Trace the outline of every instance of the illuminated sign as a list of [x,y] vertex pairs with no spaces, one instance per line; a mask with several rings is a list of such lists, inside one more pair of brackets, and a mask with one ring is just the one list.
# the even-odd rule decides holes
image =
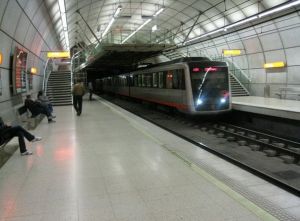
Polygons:
[[209,67],[204,69],[205,71],[206,72],[210,72],[208,71],[214,72],[220,70],[216,67]]
[[13,83],[14,93],[17,94],[22,93],[27,91],[27,79],[26,81],[28,71],[27,70],[26,68],[27,64],[27,52],[24,51],[20,48],[16,47],[15,50],[13,64]]
[[70,53],[71,52],[67,51],[53,52],[55,51],[51,52],[47,52],[47,57],[50,58],[70,58]]
[[37,68],[36,67],[32,67],[30,70],[30,73],[33,74],[37,74]]
[[191,70],[194,72],[200,72],[200,68],[196,67],[195,67]]
[[277,61],[279,62],[265,63],[264,66],[265,69],[272,68],[280,68],[285,67],[285,63],[281,61]]
[[241,54],[241,50],[237,49],[235,49],[229,50],[225,49],[222,51],[223,55],[227,56],[228,55],[232,56],[236,56]]

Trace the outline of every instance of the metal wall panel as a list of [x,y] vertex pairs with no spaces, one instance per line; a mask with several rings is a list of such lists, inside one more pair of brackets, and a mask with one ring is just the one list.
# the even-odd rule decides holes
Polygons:
[[251,69],[262,68],[263,68],[264,62],[265,62],[264,59],[264,54],[262,53],[254,53],[256,54],[252,54],[248,55],[249,68]]
[[300,27],[298,27],[290,29],[280,32],[280,34],[282,38],[283,44],[285,48],[294,47],[300,46],[300,42],[299,38],[300,34]]
[[5,11],[1,25],[1,29],[7,33],[11,36],[14,36],[15,31],[17,27],[21,13],[21,9],[15,0],[10,0]]
[[26,34],[30,24],[30,22],[26,15],[25,16],[23,13],[21,17],[15,33],[15,36],[14,36],[16,40],[23,44],[24,44],[25,37],[25,33]]
[[[7,35],[2,32],[0,32],[0,40],[1,38],[0,45],[0,50],[3,55],[3,62],[1,66],[1,67],[8,68],[9,68],[10,61],[11,47],[12,43],[12,39],[7,36]],[[2,83],[4,82],[2,78]]]
[[264,52],[265,51],[278,49],[282,49],[283,48],[282,44],[281,39],[278,33],[276,33],[272,34],[264,35],[260,36],[260,38]]
[[5,9],[7,5],[8,0],[1,0],[0,5],[0,23],[3,15],[4,15]]
[[24,44],[27,48],[30,48],[33,40],[36,33],[36,30],[35,29],[31,24],[28,29],[27,34],[25,39]]
[[296,48],[292,48],[286,49],[286,54],[287,58],[288,66],[299,65],[300,65],[300,47],[294,47]]
[[300,66],[290,66],[292,67],[288,67],[288,74],[289,72],[287,82],[289,84],[291,84],[296,85],[294,84],[300,85]]

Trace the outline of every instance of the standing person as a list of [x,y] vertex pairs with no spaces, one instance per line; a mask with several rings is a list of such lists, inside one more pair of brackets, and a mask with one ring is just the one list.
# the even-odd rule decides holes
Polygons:
[[1,144],[5,141],[17,136],[19,141],[20,152],[22,156],[28,155],[32,155],[33,153],[27,150],[24,138],[25,137],[28,141],[33,142],[39,141],[43,139],[40,137],[35,136],[30,133],[22,127],[20,126],[10,126],[4,123],[1,117],[0,118],[0,138]]
[[85,93],[85,91],[82,80],[78,80],[78,82],[74,85],[72,90],[73,98],[73,105],[77,113],[77,116],[80,116],[82,112],[82,98]]
[[89,100],[91,101],[92,100],[93,88],[92,82],[90,82],[88,83],[89,95]]

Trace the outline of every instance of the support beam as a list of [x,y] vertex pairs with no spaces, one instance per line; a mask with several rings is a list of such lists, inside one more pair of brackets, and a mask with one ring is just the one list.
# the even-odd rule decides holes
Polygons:
[[199,19],[203,12],[201,11],[200,11],[198,16],[194,23],[190,29],[183,42],[187,42],[185,41],[187,40],[189,35],[197,23]]
[[[76,23],[79,27],[81,31],[84,35],[90,44],[92,44],[92,43],[89,38],[88,38],[86,34],[80,25],[79,22],[76,22]],[[80,33],[79,32],[79,34],[80,34]]]
[[92,34],[98,42],[100,45],[100,42],[96,35],[88,24],[85,20],[81,14],[79,10],[75,11],[78,13],[84,22],[85,23]]

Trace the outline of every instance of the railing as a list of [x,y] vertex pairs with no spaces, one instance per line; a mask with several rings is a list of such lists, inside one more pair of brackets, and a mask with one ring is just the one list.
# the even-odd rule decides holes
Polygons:
[[43,80],[43,84],[42,88],[46,96],[47,92],[47,84],[51,71],[52,73],[53,67],[53,60],[51,59],[47,59],[44,71]]
[[251,87],[251,79],[238,65],[228,58],[221,56],[218,56],[214,57],[210,57],[211,60],[218,61],[223,61],[227,62],[229,68],[229,72],[234,75],[247,90],[250,91]]

